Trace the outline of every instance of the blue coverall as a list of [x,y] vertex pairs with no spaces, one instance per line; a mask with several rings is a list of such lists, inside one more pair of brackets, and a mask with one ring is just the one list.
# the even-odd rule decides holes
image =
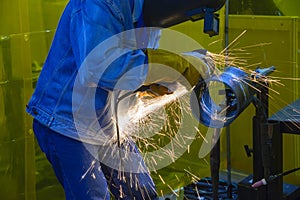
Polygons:
[[[147,57],[142,49],[134,49],[118,56],[122,50],[123,42],[130,42],[131,36],[126,36],[126,41],[121,39],[121,44],[110,47],[104,42],[108,39],[125,31],[136,28],[142,11],[143,0],[70,0],[67,5],[61,17],[48,55],[40,75],[34,92],[27,106],[27,112],[34,117],[33,129],[40,146],[52,165],[57,177],[64,188],[66,199],[70,200],[109,199],[112,193],[116,199],[156,199],[157,197],[154,184],[150,176],[146,171],[142,173],[132,173],[125,171],[121,177],[118,170],[101,162],[101,154],[99,155],[99,141],[103,143],[103,134],[109,138],[114,136],[115,124],[112,119],[113,113],[108,104],[111,92],[115,89],[119,79],[130,70],[135,69],[136,77],[127,85],[133,88],[126,88],[132,90],[142,85],[147,72],[147,66],[142,65],[147,62]],[[95,116],[89,116],[90,111],[82,108],[90,105],[90,101],[95,104],[91,106],[94,110],[96,118],[90,119]],[[139,153],[134,144],[129,142],[132,151]],[[95,119],[97,123],[95,127],[90,122]],[[103,67],[108,60],[112,61],[107,66]],[[79,121],[75,123],[74,116]],[[92,51],[97,48],[97,53]],[[91,101],[87,97],[92,97]],[[92,52],[93,56],[89,57]]]

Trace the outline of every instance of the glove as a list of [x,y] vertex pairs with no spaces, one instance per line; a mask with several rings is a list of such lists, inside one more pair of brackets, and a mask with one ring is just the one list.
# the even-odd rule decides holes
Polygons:
[[[151,49],[147,49],[147,52],[149,67],[148,75],[145,83],[162,82],[166,81],[167,82],[177,81],[181,77],[171,75],[170,71],[165,71],[166,67],[167,66],[177,71],[182,76],[187,80],[191,87],[195,86],[200,80],[208,77],[212,73],[214,66],[211,66],[212,64],[208,62],[207,63],[208,59],[206,55],[207,50],[198,50],[190,52],[179,54],[172,53],[164,50],[158,49],[157,50]],[[186,87],[188,85],[184,84]]]

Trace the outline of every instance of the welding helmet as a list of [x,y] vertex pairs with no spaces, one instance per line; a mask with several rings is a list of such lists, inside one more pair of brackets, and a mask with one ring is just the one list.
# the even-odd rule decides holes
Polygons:
[[204,32],[209,34],[210,36],[217,35],[219,30],[218,31],[219,22],[218,17],[215,12],[222,8],[226,0],[144,0],[143,9],[143,16],[145,25],[149,27],[162,27],[166,28],[189,20],[195,21],[197,20],[204,19]]

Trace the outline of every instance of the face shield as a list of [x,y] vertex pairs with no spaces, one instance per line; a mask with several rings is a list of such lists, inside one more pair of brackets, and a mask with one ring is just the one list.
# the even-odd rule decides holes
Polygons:
[[226,0],[144,0],[143,10],[143,14],[144,22],[147,27],[161,27],[165,28],[190,20],[194,21],[204,19],[204,32],[212,36],[217,35],[219,31],[219,21],[218,16],[215,12],[222,8]]

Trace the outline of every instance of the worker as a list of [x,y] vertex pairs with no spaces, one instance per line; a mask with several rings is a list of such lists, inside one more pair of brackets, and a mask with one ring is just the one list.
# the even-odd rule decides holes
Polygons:
[[[143,27],[142,16],[143,0],[70,0],[66,6],[60,20],[49,52],[40,75],[34,92],[27,106],[27,112],[33,116],[33,129],[39,145],[51,164],[58,179],[64,189],[66,200],[110,199],[111,195],[116,199],[158,199],[157,194],[153,180],[147,170],[132,172],[128,170],[120,171],[107,163],[103,162],[103,157],[110,155],[99,150],[100,146],[109,145],[107,138],[112,139],[115,135],[116,126],[114,117],[113,106],[110,102],[111,94],[114,90],[136,90],[143,85],[147,85],[146,80],[149,80],[149,67],[148,63],[153,62],[160,58],[169,57],[166,51],[156,52],[157,44],[157,37],[153,37],[145,32],[146,44],[141,48],[133,48],[128,50],[126,46],[134,36],[128,35],[121,39],[121,43],[114,45],[117,40],[108,40],[113,37],[119,38],[124,32]],[[199,80],[199,73],[183,60],[171,66],[180,73],[193,85]],[[95,118],[90,112],[83,109],[88,103],[90,97],[94,103],[93,108],[96,114]],[[156,94],[164,95],[171,93],[162,86],[157,87],[149,87],[149,91],[155,88],[159,90]],[[130,150],[138,154],[138,150],[133,142],[129,141]],[[123,84],[118,84],[120,79],[134,69],[129,79],[123,79]],[[141,159],[136,166],[146,166]],[[90,121],[96,122],[96,129]],[[119,144],[119,148],[123,148],[124,144]]]

